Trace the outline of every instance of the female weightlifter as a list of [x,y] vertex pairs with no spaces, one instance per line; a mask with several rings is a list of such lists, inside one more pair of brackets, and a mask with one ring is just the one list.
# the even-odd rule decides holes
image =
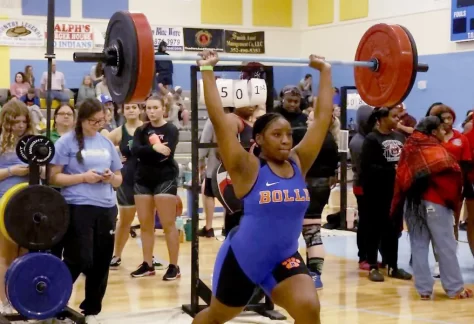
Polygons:
[[52,130],[50,135],[50,139],[55,143],[61,136],[69,132],[74,129],[76,113],[74,108],[68,105],[62,105],[55,109],[53,118],[54,122]]
[[398,126],[400,110],[398,106],[389,108],[375,108],[369,119],[370,128],[374,130],[365,137],[360,158],[360,181],[362,185],[363,195],[367,207],[366,238],[367,261],[370,265],[369,280],[376,282],[384,281],[384,276],[379,270],[377,259],[379,246],[383,252],[383,259],[388,265],[388,276],[398,279],[410,280],[412,275],[398,267],[398,243],[401,226],[394,225],[390,218],[390,210],[394,187],[396,165],[399,160],[405,138],[401,133],[394,131]]
[[225,323],[239,314],[252,296],[256,286],[261,286],[274,302],[287,310],[297,323],[320,323],[319,314],[319,303],[316,290],[302,258],[298,252],[298,239],[301,233],[304,215],[309,203],[309,196],[305,182],[306,173],[316,158],[324,140],[331,120],[332,108],[332,86],[330,65],[317,56],[310,56],[310,66],[320,71],[320,84],[316,115],[317,123],[313,123],[299,145],[292,149],[292,131],[290,125],[282,115],[273,113],[265,114],[256,121],[253,128],[253,138],[262,151],[259,158],[243,149],[226,119],[214,78],[213,67],[218,63],[217,53],[205,51],[199,55],[203,58],[197,62],[201,69],[204,86],[204,96],[209,115],[214,126],[218,145],[223,162],[231,177],[236,195],[243,198],[245,214],[240,224],[229,233],[217,256],[213,278],[213,295],[210,307],[199,313],[192,323]]
[[114,189],[120,186],[122,182],[122,176],[120,171],[122,164],[119,155],[112,142],[98,132],[105,122],[105,112],[101,103],[96,99],[87,98],[79,106],[75,130],[63,135],[55,144],[56,152],[52,161],[51,176],[51,183],[61,187],[61,192],[69,206],[70,220],[69,228],[63,240],[64,250],[64,261],[68,268],[74,282],[82,272],[86,275],[85,290],[85,299],[80,306],[86,318],[86,322],[91,321],[101,311],[103,298],[107,287],[109,268],[113,253],[115,226],[118,211],[116,205],[117,201]]
[[163,277],[164,281],[175,280],[181,276],[178,264],[179,242],[179,234],[175,225],[176,217],[176,210],[177,180],[179,173],[179,168],[174,158],[174,154],[179,138],[179,129],[171,123],[166,122],[164,117],[165,109],[165,103],[163,99],[153,96],[146,100],[146,113],[149,121],[136,130],[133,138],[132,153],[137,159],[137,167],[135,175],[134,196],[137,213],[140,223],[142,246],[144,261],[130,276],[139,277],[155,275],[155,270],[153,266],[153,255],[155,220],[154,213],[155,207],[164,231],[169,254],[170,264],[167,271]]
[[[456,254],[456,239],[451,228],[454,215],[460,204],[463,179],[461,169],[454,155],[443,147],[445,139],[446,127],[437,116],[429,116],[420,121],[412,134],[407,140],[402,151],[396,172],[396,179],[391,211],[392,217],[401,217],[402,213],[406,221],[409,233],[413,258],[413,267],[415,278],[415,286],[422,300],[430,300],[433,292],[434,280],[431,275],[428,262],[429,244],[431,240],[434,244],[441,267],[441,283],[449,298],[461,299],[474,297],[471,289],[465,289],[459,264]],[[435,113],[437,109],[433,109],[431,113]]]
[[123,181],[121,185],[117,190],[117,197],[119,208],[119,222],[116,230],[114,255],[110,265],[113,270],[121,265],[121,258],[123,249],[128,239],[130,231],[130,227],[133,221],[136,212],[133,187],[137,161],[136,156],[131,155],[131,149],[133,141],[133,135],[138,127],[142,126],[143,122],[139,120],[140,111],[137,104],[124,104],[123,114],[125,118],[125,124],[114,129],[108,136],[108,137],[116,147],[121,154],[123,166],[121,170]]
[[[29,170],[28,165],[20,161],[16,153],[16,145],[18,141],[22,136],[35,133],[27,106],[22,102],[18,100],[12,100],[5,104],[0,114],[0,196],[3,196],[7,190],[17,184],[28,181],[28,176]],[[4,278],[8,268],[15,258],[19,257],[19,248],[0,234],[0,297],[1,303],[0,313],[7,314],[14,312],[5,295],[5,282]]]

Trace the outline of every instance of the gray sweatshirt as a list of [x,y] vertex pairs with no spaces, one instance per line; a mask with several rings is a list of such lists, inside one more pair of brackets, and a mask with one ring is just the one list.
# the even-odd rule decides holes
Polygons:
[[353,176],[354,186],[361,186],[359,181],[360,167],[360,155],[362,150],[362,146],[366,135],[372,131],[367,128],[367,123],[372,112],[373,108],[367,105],[363,105],[358,108],[356,116],[357,130],[357,134],[350,140],[349,146],[351,157]]

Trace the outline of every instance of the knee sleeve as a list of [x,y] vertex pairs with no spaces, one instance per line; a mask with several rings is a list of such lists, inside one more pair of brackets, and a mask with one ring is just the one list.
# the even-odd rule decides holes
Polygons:
[[307,248],[323,244],[321,237],[321,225],[319,224],[310,224],[308,225],[303,225],[303,230],[302,232]]

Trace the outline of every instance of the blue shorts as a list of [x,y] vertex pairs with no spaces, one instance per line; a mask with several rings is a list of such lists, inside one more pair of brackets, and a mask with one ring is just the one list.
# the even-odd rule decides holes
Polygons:
[[288,278],[300,274],[310,274],[301,256],[297,251],[286,259],[276,264],[273,270],[265,275],[264,279],[258,282],[247,275],[245,270],[240,265],[231,247],[231,241],[232,233],[226,238],[218,253],[214,268],[213,279],[213,288],[212,286],[213,295],[223,304],[230,307],[243,307],[247,305],[254,293],[257,287],[261,287],[267,296],[271,296],[271,293],[278,284]]

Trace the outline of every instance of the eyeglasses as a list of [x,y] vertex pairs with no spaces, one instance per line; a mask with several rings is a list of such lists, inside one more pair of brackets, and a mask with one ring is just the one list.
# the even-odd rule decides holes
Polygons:
[[105,119],[96,120],[94,119],[88,119],[89,124],[95,126],[102,125],[100,124],[105,124]]
[[59,116],[64,116],[62,117],[66,116],[71,117],[73,116],[73,113],[65,113],[62,112],[57,114]]

